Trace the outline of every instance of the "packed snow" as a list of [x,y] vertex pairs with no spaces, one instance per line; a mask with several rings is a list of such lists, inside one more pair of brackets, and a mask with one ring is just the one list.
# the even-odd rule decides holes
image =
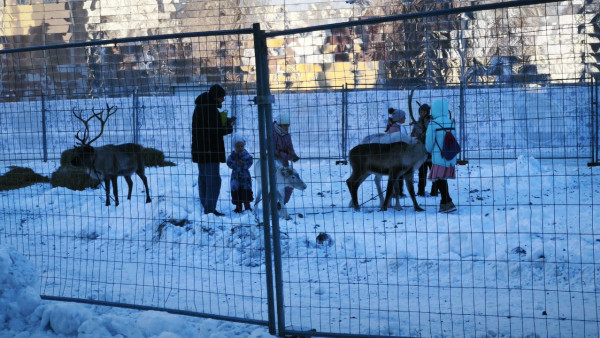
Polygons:
[[207,319],[194,318],[155,311],[136,311],[119,308],[93,306],[75,303],[45,301],[40,298],[39,289],[39,277],[35,268],[24,256],[12,249],[0,245],[0,308],[0,337],[26,338],[30,337],[43,338],[74,336],[83,338],[122,337],[140,338],[149,337],[171,338],[182,337],[199,337],[214,338],[237,337],[251,337],[256,338],[273,337],[265,327]]
[[[522,156],[514,160],[472,162],[458,168],[458,179],[450,181],[450,191],[459,211],[449,215],[437,213],[439,197],[417,197],[424,213],[415,213],[409,198],[402,199],[403,210],[379,211],[374,185],[369,178],[359,189],[360,211],[351,210],[345,181],[350,167],[324,161],[300,160],[295,167],[310,187],[304,192],[295,191],[288,206],[291,220],[280,219],[283,292],[287,329],[360,334],[446,336],[498,335],[597,336],[599,332],[598,311],[600,223],[600,182],[598,169],[569,161],[543,160]],[[195,336],[269,336],[267,327],[197,319],[152,311],[136,311],[79,304],[40,301],[38,294],[122,303],[221,315],[261,321],[267,318],[264,240],[261,203],[255,212],[233,214],[226,167],[222,166],[223,185],[218,207],[226,216],[203,215],[197,196],[196,168],[188,161],[179,161],[175,167],[150,167],[147,172],[153,202],[146,205],[141,180],[134,178],[134,195],[117,207],[105,207],[102,188],[76,192],[43,184],[1,193],[2,274],[3,298],[4,334],[46,335],[103,334],[146,337]],[[49,172],[53,164],[29,165],[38,172]],[[33,266],[8,246],[29,256]],[[126,185],[121,178],[120,196],[126,196]]]
[[[587,157],[590,142],[589,107],[578,104],[587,87],[523,89],[513,92],[477,89],[467,97],[465,156],[470,163],[457,167],[457,179],[448,182],[457,213],[439,214],[439,196],[416,197],[424,212],[415,212],[409,198],[401,199],[402,210],[381,211],[372,178],[359,187],[359,211],[352,210],[346,183],[351,168],[340,163],[349,149],[369,134],[382,133],[388,104],[406,110],[406,91],[350,91],[346,131],[341,129],[340,92],[279,95],[273,111],[293,111],[292,138],[301,160],[293,165],[309,188],[294,193],[287,207],[291,220],[279,219],[279,249],[281,253],[281,292],[285,329],[294,332],[313,332],[367,335],[430,336],[553,336],[594,337],[600,336],[600,167],[588,167],[585,159],[542,159],[549,156]],[[145,192],[140,180],[135,176],[132,200],[126,200],[127,184],[119,177],[120,206],[105,207],[103,188],[74,191],[45,183],[0,193],[0,239],[3,271],[18,271],[18,280],[2,281],[2,312],[4,318],[0,336],[89,335],[148,337],[195,336],[268,336],[267,322],[269,317],[267,272],[275,269],[267,265],[262,203],[254,211],[235,214],[230,200],[229,169],[221,165],[222,186],[218,208],[225,216],[204,215],[198,199],[197,168],[189,158],[189,134],[193,97],[142,98],[143,118],[138,125],[125,112],[131,111],[131,98],[110,99],[121,108],[98,145],[129,142],[132,129],[139,128],[140,144],[163,150],[175,166],[146,168],[152,203],[145,204]],[[44,142],[33,139],[28,116],[40,111],[33,103],[5,104],[2,128],[14,128],[1,134],[3,173],[12,165],[30,168],[47,177],[58,169],[60,153],[74,145],[73,135],[80,127],[70,113],[70,105],[86,108],[99,102],[81,100],[70,102],[47,101],[49,161],[40,161]],[[237,116],[236,131],[247,138],[247,148],[258,166],[259,140],[255,106],[248,103],[249,95],[226,100],[230,113]],[[242,320],[246,325],[152,311],[138,311],[94,305],[41,301],[38,295],[146,307]],[[460,96],[450,89],[417,93],[415,100],[428,102],[437,97],[446,97],[456,113]],[[571,114],[563,119],[548,119],[559,111]],[[544,104],[520,106],[530,101]]]

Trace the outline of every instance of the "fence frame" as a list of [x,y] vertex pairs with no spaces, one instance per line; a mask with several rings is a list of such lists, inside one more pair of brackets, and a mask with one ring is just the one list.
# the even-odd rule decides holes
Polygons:
[[600,166],[600,143],[599,139],[600,125],[599,100],[600,82],[598,77],[591,77],[590,84],[590,100],[591,122],[591,160],[587,165],[591,167]]
[[[436,16],[467,13],[506,8],[510,8],[559,2],[562,0],[518,0],[499,3],[472,6],[405,14],[340,23],[329,24],[286,30],[267,32],[262,34],[263,37],[268,38],[326,30],[330,30],[338,28],[346,28],[367,25],[409,20]],[[303,330],[290,330],[285,328],[285,312],[283,308],[285,303],[282,292],[283,286],[278,278],[278,271],[275,272],[276,284],[278,323],[278,335],[282,337],[287,335],[300,336],[311,336],[315,335],[327,337],[371,337],[366,335],[347,333],[321,332],[314,330],[305,331]],[[461,83],[459,84],[460,96],[460,107],[459,111],[461,136],[464,136],[465,93],[465,85],[461,73]],[[277,213],[274,209],[272,213],[273,231],[273,242],[274,247],[279,247],[279,230]],[[468,164],[468,159],[464,158],[463,151],[457,159],[457,164]],[[276,269],[282,265],[281,261],[283,257],[276,255],[274,257]],[[342,160],[336,161],[336,164],[345,164],[346,158]],[[343,99],[347,94],[347,85],[343,90]],[[268,73],[268,63],[266,62],[261,66],[266,68]],[[257,58],[257,73],[261,65]],[[347,119],[343,119],[342,125],[345,127],[347,123]],[[347,134],[347,128],[343,128],[342,135]],[[272,143],[270,139],[269,141],[270,153],[272,149]],[[271,209],[275,206],[274,201],[271,201]],[[345,141],[343,147],[347,146]],[[269,164],[273,163],[269,159]]]
[[[274,302],[273,297],[272,275],[273,271],[271,255],[272,255],[272,245],[269,226],[264,226],[264,232],[266,275],[267,306],[269,319],[267,321],[206,313],[150,306],[95,300],[87,298],[75,298],[40,294],[41,299],[48,300],[127,308],[138,310],[150,310],[167,312],[174,314],[206,318],[259,325],[268,326],[270,334],[275,334]],[[0,55],[6,54],[39,51],[54,50],[83,47],[92,47],[105,45],[131,43],[147,41],[153,41],[173,39],[235,35],[250,35],[256,32],[252,29],[244,29],[168,34],[140,37],[124,38],[105,40],[98,40],[76,43],[37,46],[0,50]],[[139,136],[139,122],[140,114],[139,110],[145,108],[140,106],[139,96],[136,88],[131,92],[132,104],[132,115],[134,126],[133,135],[136,143]],[[46,120],[47,110],[45,96],[42,95],[41,100],[42,136],[43,148],[42,161],[48,162],[48,148],[46,134]],[[264,108],[265,104],[259,104],[259,110]],[[264,114],[259,114],[259,118],[264,119]]]

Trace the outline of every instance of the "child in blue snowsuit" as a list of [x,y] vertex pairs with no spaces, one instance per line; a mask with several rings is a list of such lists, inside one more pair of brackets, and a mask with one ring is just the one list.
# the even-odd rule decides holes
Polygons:
[[244,206],[245,210],[251,210],[250,202],[254,200],[252,189],[251,175],[249,169],[253,163],[253,158],[245,149],[245,140],[239,135],[233,135],[232,142],[234,149],[228,157],[226,161],[227,166],[232,169],[231,178],[231,190],[232,202],[236,207],[233,212],[242,213],[242,203]]

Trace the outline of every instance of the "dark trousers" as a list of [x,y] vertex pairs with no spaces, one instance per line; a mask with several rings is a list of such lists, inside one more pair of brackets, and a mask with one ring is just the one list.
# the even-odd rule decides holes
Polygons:
[[443,179],[440,179],[435,182],[437,187],[439,190],[441,197],[440,205],[441,204],[446,204],[452,202],[452,199],[449,194],[449,190],[447,180]]
[[232,190],[231,193],[232,199],[232,203],[235,205],[241,205],[242,203],[246,203],[250,202],[254,200],[252,190],[248,189],[239,189],[237,190]]
[[[421,167],[419,167],[418,174],[418,194],[423,195],[425,194],[425,189],[427,182],[427,178],[428,170],[430,170],[433,164],[429,161],[425,161]],[[431,195],[435,196],[439,190],[437,186],[437,181],[433,181],[432,184],[430,194]]]
[[198,179],[198,184],[200,200],[205,212],[212,212],[216,210],[216,206],[220,191],[221,185],[221,179],[219,169],[220,163],[198,163],[199,172]]
[[427,174],[432,165],[431,162],[427,161],[422,164],[422,165],[418,170],[418,192],[419,194],[424,195],[427,182]]

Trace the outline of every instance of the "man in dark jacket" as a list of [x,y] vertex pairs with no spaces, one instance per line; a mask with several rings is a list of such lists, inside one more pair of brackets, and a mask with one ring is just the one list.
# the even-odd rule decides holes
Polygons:
[[192,158],[193,162],[198,164],[199,171],[198,182],[200,200],[206,214],[212,213],[217,216],[225,216],[216,210],[216,206],[220,191],[221,185],[221,179],[219,169],[221,163],[226,163],[225,150],[223,136],[233,132],[234,118],[228,118],[224,124],[217,108],[221,108],[226,94],[225,90],[219,85],[215,84],[207,91],[196,97],[192,123]]

